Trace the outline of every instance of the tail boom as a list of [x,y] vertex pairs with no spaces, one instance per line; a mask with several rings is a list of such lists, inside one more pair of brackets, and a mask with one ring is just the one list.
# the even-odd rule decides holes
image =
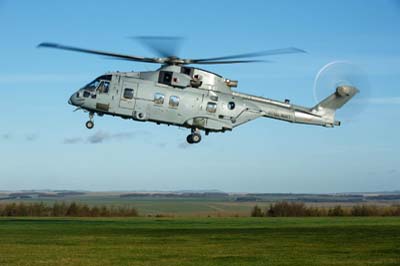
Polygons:
[[264,115],[262,116],[290,122],[328,127],[340,126],[340,121],[335,120],[335,111],[340,108],[359,92],[355,87],[347,86],[340,86],[336,88],[335,92],[323,100],[315,106],[311,108],[288,104],[284,107],[282,102],[280,105],[273,103],[274,107],[272,109],[270,104],[263,108]]
[[357,88],[350,86],[338,86],[335,92],[323,100],[311,109],[311,112],[327,119],[333,123],[333,125],[337,124],[340,125],[340,121],[335,121],[335,116],[336,110],[338,110],[359,92]]

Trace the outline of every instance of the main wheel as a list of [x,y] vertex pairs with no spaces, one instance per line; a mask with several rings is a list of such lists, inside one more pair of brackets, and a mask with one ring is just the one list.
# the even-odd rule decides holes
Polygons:
[[187,136],[187,139],[186,139],[189,144],[193,144],[192,134],[191,134]]
[[199,143],[201,140],[201,135],[198,133],[193,133],[191,138],[192,138],[193,143]]
[[94,122],[93,122],[89,120],[90,121],[85,122],[87,123],[85,124],[88,129],[92,129],[94,126]]

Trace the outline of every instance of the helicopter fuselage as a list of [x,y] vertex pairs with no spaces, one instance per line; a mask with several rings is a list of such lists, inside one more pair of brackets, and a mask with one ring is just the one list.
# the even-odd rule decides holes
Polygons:
[[[92,128],[94,124],[91,121],[94,114],[102,115],[106,114],[139,121],[145,121],[191,128],[193,133],[202,129],[207,133],[212,132],[222,132],[231,130],[236,127],[259,117],[265,117],[282,120],[289,122],[317,125],[328,127],[339,126],[339,122],[334,120],[334,110],[318,105],[312,108],[308,108],[291,104],[288,100],[279,101],[233,91],[231,88],[237,86],[237,81],[228,80],[216,74],[201,69],[176,65],[167,65],[155,71],[143,72],[114,72],[103,75],[76,92],[70,98],[69,103],[89,112],[91,119],[88,128]],[[340,97],[337,90],[331,97]],[[350,90],[351,94],[350,99],[356,92]]]

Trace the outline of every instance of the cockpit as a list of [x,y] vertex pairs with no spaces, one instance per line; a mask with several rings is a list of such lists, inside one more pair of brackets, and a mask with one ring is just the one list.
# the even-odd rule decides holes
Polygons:
[[[97,78],[93,81],[88,84],[81,89],[82,90],[86,91],[91,92],[108,93],[112,75],[104,75]],[[87,97],[90,95],[86,94],[89,95],[85,97]]]
[[70,98],[69,103],[75,106],[82,106],[84,103],[86,98],[96,99],[99,94],[106,94],[109,92],[112,75],[102,75],[91,82],[72,95]]

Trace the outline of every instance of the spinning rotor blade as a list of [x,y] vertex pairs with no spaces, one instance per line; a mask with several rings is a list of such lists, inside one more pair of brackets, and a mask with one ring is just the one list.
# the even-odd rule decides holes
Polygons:
[[263,60],[234,60],[230,61],[204,61],[192,63],[189,64],[231,64],[244,63],[248,63],[267,62],[271,62],[273,61]]
[[[151,37],[143,36],[141,37],[133,37],[140,40],[153,50],[163,57],[156,58],[142,57],[96,50],[82,48],[69,46],[53,43],[49,43],[45,42],[38,45],[38,48],[51,48],[72,51],[84,53],[100,55],[116,59],[141,62],[171,65],[205,64],[232,64],[243,63],[266,62],[270,62],[272,61],[260,60],[230,60],[232,59],[249,58],[254,57],[275,55],[282,54],[302,53],[306,53],[305,51],[297,48],[289,48],[270,50],[253,53],[249,53],[227,56],[202,59],[185,59],[174,56],[176,49],[176,43],[181,41],[182,38],[178,37]],[[162,41],[170,44],[168,45],[162,45]],[[173,42],[175,45],[171,45]]]
[[209,61],[215,61],[231,59],[249,58],[254,57],[268,56],[275,55],[284,54],[303,53],[307,53],[304,50],[292,47],[287,48],[262,51],[258,52],[233,55],[220,57],[209,58],[201,59],[188,59],[192,64]]
[[353,99],[337,111],[338,116],[343,118],[348,121],[355,116],[362,112],[368,106],[370,95],[370,86],[368,80],[367,74],[359,67],[357,65],[347,61],[335,61],[329,63],[322,67],[315,78],[313,90],[315,102],[319,102],[331,94],[339,86],[345,85],[354,87],[358,89],[359,93],[356,94]]
[[178,51],[182,43],[183,39],[182,37],[166,36],[138,36],[136,37],[129,37],[132,39],[137,40],[156,54],[161,57],[176,57],[178,53]]
[[79,52],[91,54],[101,55],[125,60],[142,62],[155,63],[163,63],[162,59],[141,57],[129,55],[120,54],[102,51],[94,50],[87,49],[69,46],[53,43],[45,43],[38,44],[38,48],[51,48],[65,50]]

